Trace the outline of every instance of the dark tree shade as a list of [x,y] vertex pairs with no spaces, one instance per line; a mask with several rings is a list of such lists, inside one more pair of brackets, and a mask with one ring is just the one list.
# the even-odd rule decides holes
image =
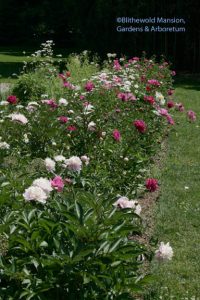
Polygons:
[[[177,69],[198,72],[200,71],[200,7],[199,0],[159,0],[93,0],[59,0],[55,1],[41,0],[0,0],[0,41],[1,45],[21,45],[22,43],[34,46],[48,39],[53,39],[58,47],[66,48],[75,51],[87,49],[97,52],[102,55],[108,52],[116,52],[119,54],[125,54],[129,56],[141,55],[144,50],[149,56],[155,54],[158,56],[163,55],[172,62]],[[122,16],[139,18],[159,16],[168,18],[176,17],[185,18],[186,22],[186,32],[151,33],[141,32],[117,32],[116,27],[116,18]],[[134,24],[124,24],[125,27],[133,25]]]

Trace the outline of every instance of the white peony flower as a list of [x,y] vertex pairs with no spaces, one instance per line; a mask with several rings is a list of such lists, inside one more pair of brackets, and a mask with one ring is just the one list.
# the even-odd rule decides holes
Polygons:
[[6,105],[5,106],[9,105],[9,102],[7,101],[1,101],[0,104],[2,106]]
[[49,194],[53,189],[51,185],[51,182],[46,178],[41,178],[43,177],[39,178],[33,181],[33,182],[32,186],[36,186],[41,188],[48,196]]
[[45,165],[47,170],[50,171],[54,171],[55,169],[55,161],[50,158],[46,158],[45,161]]
[[42,203],[46,203],[46,200],[48,196],[44,191],[44,190],[37,186],[30,186],[30,187],[26,189],[23,195],[23,196],[26,201],[30,201],[34,200],[39,202]]
[[28,123],[28,119],[22,114],[18,113],[14,113],[8,116],[11,117],[12,121],[16,121],[23,124],[27,124]]
[[156,92],[155,96],[157,101],[160,102],[161,105],[164,105],[165,104],[165,100],[163,95],[159,92],[156,91]]
[[54,160],[57,162],[62,162],[66,160],[66,158],[62,155],[56,155],[58,156],[54,156]]
[[58,102],[60,104],[58,105],[67,106],[68,105],[68,101],[66,99],[62,98],[60,98]]
[[92,120],[88,125],[88,130],[91,131],[95,131],[96,129],[96,122],[95,124]]
[[10,147],[10,145],[8,143],[4,142],[0,142],[0,149],[9,149]]
[[166,244],[163,243],[165,242],[161,242],[159,247],[158,250],[155,251],[155,255],[156,259],[160,261],[164,261],[171,260],[173,256],[173,250],[171,246],[170,247],[169,242]]
[[112,205],[121,209],[128,208],[134,209],[136,214],[140,215],[141,211],[141,207],[138,203],[138,202],[134,200],[130,200],[126,197],[121,197]]
[[73,171],[80,172],[82,167],[82,162],[80,158],[76,156],[72,156],[71,158],[65,160],[65,164],[68,169]]
[[81,156],[82,163],[83,162],[86,164],[84,165],[88,165],[90,160],[90,158],[85,155],[83,156]]

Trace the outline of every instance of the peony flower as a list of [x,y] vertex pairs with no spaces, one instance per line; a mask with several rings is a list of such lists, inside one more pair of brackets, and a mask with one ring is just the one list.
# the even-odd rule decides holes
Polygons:
[[62,155],[56,155],[58,156],[54,156],[54,160],[57,162],[62,162],[66,160],[66,158]]
[[56,176],[53,180],[49,181],[51,182],[51,186],[55,188],[58,192],[62,192],[62,191],[64,187],[64,183],[63,179],[59,176]]
[[173,95],[174,91],[175,90],[169,89],[167,92],[169,96]]
[[88,130],[91,131],[95,131],[96,129],[96,122],[95,124],[92,120],[88,125]]
[[65,99],[64,98],[60,98],[58,102],[59,104],[59,105],[63,106],[67,106],[68,105],[68,101]]
[[17,102],[17,97],[15,95],[11,95],[7,97],[7,102],[9,102],[11,104],[16,104]]
[[85,85],[85,87],[84,87],[87,92],[91,92],[95,87],[94,83],[90,81],[88,81]]
[[113,132],[113,137],[117,142],[121,140],[121,134],[120,133],[116,128]]
[[61,116],[57,119],[61,122],[59,123],[62,123],[64,124],[68,122],[68,118],[65,116]]
[[146,96],[145,94],[144,99],[144,101],[146,101],[150,103],[150,104],[154,104],[155,102],[155,100],[153,96]]
[[148,83],[148,84],[159,87],[160,86],[160,82],[158,80],[154,79],[151,79],[147,81]]
[[151,192],[153,192],[157,190],[158,188],[158,183],[157,179],[151,178],[147,178],[149,179],[146,179],[145,185],[148,191],[149,190]]
[[72,125],[69,125],[66,129],[71,132],[76,131],[77,130],[76,126]]
[[130,200],[126,197],[121,197],[112,205],[121,209],[125,209],[127,208],[134,209],[136,214],[138,214],[139,215],[141,211],[141,207],[138,203],[138,202],[134,200]]
[[27,124],[28,123],[28,119],[22,114],[18,113],[14,113],[8,116],[11,117],[12,121],[16,121],[23,124]]
[[44,191],[44,190],[37,186],[30,186],[30,187],[26,189],[23,195],[24,199],[27,201],[37,201],[41,203],[46,203],[46,198],[47,200],[48,196]]
[[55,161],[49,158],[46,158],[45,161],[45,165],[47,170],[50,171],[55,171]]
[[183,112],[185,109],[182,103],[176,103],[175,106],[176,110],[181,111],[179,112]]
[[175,123],[173,119],[170,115],[167,115],[166,117],[168,122],[170,125],[174,125]]
[[82,162],[80,158],[76,156],[72,156],[71,158],[65,160],[66,167],[70,170],[72,171],[76,171],[76,172],[80,173],[82,166]]
[[34,102],[29,102],[26,108],[27,111],[32,112],[36,111],[38,106],[40,106],[38,103],[33,101]]
[[140,133],[144,133],[147,129],[146,123],[142,120],[135,120],[133,123],[136,128]]
[[121,66],[118,59],[116,59],[114,60],[114,64],[113,68],[117,71],[121,69]]
[[39,178],[33,181],[32,187],[33,186],[40,187],[48,196],[49,194],[52,190],[53,190],[51,186],[51,182],[46,178],[41,178],[43,177]]
[[87,165],[89,164],[90,158],[88,156],[85,155],[81,156],[81,158],[82,162],[86,163],[84,164]]
[[155,96],[157,101],[162,105],[166,104],[165,103],[165,100],[163,95],[159,92],[156,91],[156,92]]
[[167,104],[168,109],[169,108],[173,108],[175,105],[176,104],[172,101],[168,101]]
[[161,242],[159,247],[158,250],[155,251],[155,255],[156,259],[160,261],[164,261],[171,260],[173,256],[173,250],[171,246],[170,247],[169,242],[166,244],[163,243],[165,242]]
[[196,119],[196,115],[194,111],[190,110],[187,112],[187,115],[190,122],[194,122]]
[[0,142],[0,149],[9,149],[10,147],[10,145],[8,143],[4,142]]

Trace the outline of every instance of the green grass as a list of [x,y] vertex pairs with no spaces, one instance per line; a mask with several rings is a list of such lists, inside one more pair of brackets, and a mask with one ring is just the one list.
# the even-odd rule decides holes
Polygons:
[[191,109],[197,113],[197,121],[194,123],[190,123],[186,120],[185,113],[176,113],[177,124],[174,131],[170,135],[168,143],[165,163],[160,175],[161,191],[161,195],[157,207],[155,217],[155,228],[159,241],[169,242],[173,248],[174,252],[174,257],[172,261],[168,263],[157,265],[156,262],[153,266],[153,271],[156,277],[155,284],[152,288],[152,296],[146,299],[178,299],[187,299],[195,300],[200,299],[200,202],[200,170],[199,166],[200,154],[200,91],[199,78],[188,77],[177,79],[175,97],[176,101],[184,104],[186,110]]

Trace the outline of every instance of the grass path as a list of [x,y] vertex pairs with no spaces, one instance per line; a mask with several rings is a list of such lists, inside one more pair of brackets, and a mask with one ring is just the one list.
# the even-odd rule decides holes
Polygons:
[[174,251],[174,257],[172,261],[163,265],[154,265],[153,267],[156,274],[156,285],[150,299],[175,299],[200,300],[200,83],[198,79],[193,80],[189,78],[186,80],[178,81],[176,87],[175,98],[177,102],[182,102],[186,110],[191,109],[197,113],[197,121],[194,123],[190,123],[186,120],[185,113],[180,113],[176,115],[177,124],[174,130],[169,137],[166,157],[160,178],[161,186],[161,195],[158,202],[155,217],[156,222],[155,227],[159,241],[170,242]]

